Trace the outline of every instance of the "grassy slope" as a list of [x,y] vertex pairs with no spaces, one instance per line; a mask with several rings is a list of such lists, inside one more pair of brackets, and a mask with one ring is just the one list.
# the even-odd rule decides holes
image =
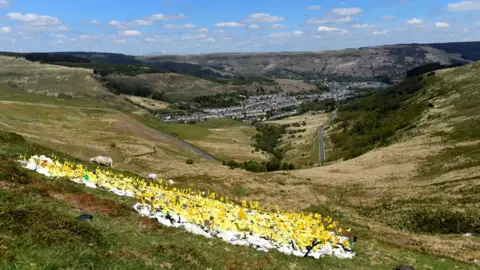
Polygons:
[[[85,70],[33,63],[18,59],[1,56],[0,61],[3,65],[0,71],[0,128],[18,132],[32,140],[47,146],[53,147],[72,154],[85,160],[94,155],[108,155],[113,157],[117,167],[132,169],[140,173],[146,173],[150,170],[137,159],[148,157],[153,160],[162,157],[170,157],[163,167],[171,167],[173,163],[184,162],[186,158],[200,159],[198,155],[141,123],[151,121],[159,121],[148,115],[134,116],[139,109],[121,98],[110,93],[100,84],[89,76],[89,71]],[[159,171],[165,170],[160,167]]]
[[[405,144],[394,145],[346,162],[324,167],[299,171],[288,174],[283,173],[256,175],[238,170],[230,170],[216,164],[204,163],[188,166],[181,160],[172,160],[164,155],[132,158],[125,169],[137,172],[144,170],[165,170],[180,186],[191,186],[211,189],[230,196],[257,200],[272,205],[276,203],[283,207],[301,209],[313,204],[321,206],[313,209],[323,214],[330,213],[354,228],[361,239],[356,247],[359,254],[354,261],[344,261],[329,259],[319,262],[306,262],[293,258],[268,254],[263,268],[305,268],[352,269],[391,268],[397,264],[411,264],[417,268],[452,269],[455,265],[468,270],[468,265],[440,257],[447,256],[462,260],[474,259],[479,246],[478,238],[468,238],[457,235],[414,234],[386,226],[383,218],[391,213],[391,206],[400,208],[407,202],[414,206],[428,202],[439,204],[443,194],[456,203],[455,198],[475,198],[475,186],[478,180],[468,180],[467,190],[462,192],[464,173],[437,177],[433,179],[429,176],[412,186],[412,175],[416,175],[416,166],[419,161],[416,154],[432,147],[424,141],[415,145],[416,140],[410,140]],[[152,241],[156,237],[169,240],[186,260],[192,253],[194,258],[209,257],[209,261],[196,260],[202,265],[210,265],[213,269],[220,268],[222,260],[248,264],[244,268],[255,268],[252,256],[264,256],[248,249],[232,249],[226,246],[232,251],[208,254],[212,250],[202,245],[209,242],[200,239],[198,243],[189,240],[198,238],[185,234],[181,234],[182,243],[170,236],[179,232],[164,229],[139,240],[139,226],[131,223],[137,216],[123,219],[107,218],[107,227],[117,233],[105,234],[110,240],[116,251],[125,251],[123,258],[132,258],[142,266],[151,262],[162,263],[153,256],[144,256],[146,249],[150,255],[156,251],[136,241]],[[87,251],[85,256],[111,263],[110,267],[116,266],[105,255],[106,248],[91,250],[82,246],[77,250],[57,245],[55,264],[81,268],[88,268],[71,255],[61,256],[63,252]],[[30,102],[35,102],[37,97],[44,103],[85,107],[108,106],[97,101],[69,100],[31,94],[26,95],[13,92],[13,97],[22,102],[28,95]],[[2,152],[19,153],[27,152],[36,153],[49,153],[42,148],[31,149],[27,144],[7,145],[2,142],[0,148]],[[41,262],[42,266],[47,264],[48,256],[43,257],[27,252],[28,256],[21,257],[21,267],[31,269],[30,262]],[[458,75],[446,79],[454,90],[461,86],[456,77],[461,78],[465,70],[460,69]],[[66,213],[71,217],[78,212],[68,203]],[[29,249],[23,245],[20,249],[8,249],[18,255]],[[443,122],[447,114],[440,117],[436,111],[429,121],[433,119]],[[400,219],[410,217],[401,211],[393,212]],[[133,244],[122,240],[119,235],[125,232]],[[40,242],[38,250],[48,249],[52,246]],[[14,196],[27,200],[31,194],[22,195],[14,192]],[[381,209],[375,211],[373,217],[363,214],[375,208]],[[64,205],[60,202],[48,198],[46,203]],[[200,264],[176,265],[178,267],[191,268]],[[441,134],[445,129],[431,130],[431,134]],[[8,99],[12,99],[12,89],[6,89]],[[2,191],[12,192],[2,181]],[[473,166],[470,178],[479,174]],[[128,268],[132,265],[120,265],[116,268]],[[13,240],[9,244],[16,243],[14,236],[7,235]],[[449,190],[457,192],[444,192],[447,183]],[[461,209],[465,204],[461,202],[456,206]],[[478,70],[476,66],[468,78]],[[244,251],[237,259],[230,259]],[[286,260],[294,260],[290,265]],[[426,156],[438,153],[433,151]],[[441,111],[440,104],[435,106]],[[93,106],[84,106],[90,102]],[[166,253],[163,249],[157,253]],[[209,262],[219,260],[217,264]],[[452,126],[459,121],[452,121]],[[432,253],[438,256],[427,255]]]
[[154,89],[165,94],[166,98],[173,101],[186,101],[193,100],[195,97],[211,95],[236,91],[256,91],[258,87],[262,87],[266,90],[274,90],[276,86],[275,84],[267,83],[255,83],[251,85],[239,85],[223,84],[192,76],[174,73],[152,73],[150,74],[142,74],[135,76],[123,76],[113,75],[113,78],[123,81],[129,81],[141,79],[147,82]]
[[154,119],[139,118],[140,121],[151,127],[175,136],[184,140],[205,152],[210,154],[219,159],[224,160],[236,160],[240,161],[251,160],[255,160],[259,161],[267,159],[268,156],[254,151],[251,138],[256,134],[255,128],[239,121],[231,119],[215,119],[195,124],[183,124],[171,122],[165,122]]
[[[415,246],[423,250],[466,260],[480,259],[480,239],[477,234],[480,230],[480,195],[480,154],[478,111],[480,96],[480,62],[468,66],[437,72],[436,76],[426,77],[422,89],[413,95],[397,110],[385,116],[377,128],[381,128],[404,118],[399,116],[411,113],[420,103],[423,107],[418,115],[414,113],[409,128],[398,129],[387,141],[390,145],[377,148],[359,157],[327,166],[294,172],[295,177],[311,179],[313,191],[326,195],[323,199],[330,205],[342,205],[334,208],[349,220],[359,222],[377,232],[384,232],[384,240],[403,245]],[[478,237],[464,237],[463,233],[476,233]],[[432,103],[435,108],[428,108],[427,103]],[[349,120],[355,123],[355,117]]]
[[[282,136],[282,141],[278,147],[281,149],[286,149],[284,161],[286,162],[295,164],[296,168],[308,167],[319,163],[318,128],[326,123],[328,119],[328,115],[321,113],[307,114],[298,116],[288,117],[284,119],[274,121],[270,121],[267,123],[280,124],[289,124],[306,122],[306,126],[292,127],[287,128],[287,133]],[[288,131],[303,130],[301,129],[306,129],[306,131],[293,134],[288,133]]]
[[[57,268],[80,269],[155,269],[162,268],[185,269],[332,269],[383,269],[414,260],[414,265],[432,267],[436,269],[452,269],[456,266],[468,270],[467,264],[416,253],[403,249],[392,251],[381,242],[376,244],[375,251],[388,253],[388,257],[380,257],[374,261],[370,260],[368,254],[372,244],[362,240],[357,244],[358,256],[353,260],[342,260],[334,258],[326,258],[319,260],[305,259],[282,255],[276,252],[264,253],[248,248],[231,246],[217,239],[209,240],[178,229],[165,228],[150,220],[140,217],[130,208],[134,201],[129,198],[122,198],[106,192],[88,189],[83,186],[62,179],[54,180],[48,179],[19,168],[12,157],[16,152],[35,153],[40,152],[48,154],[53,151],[26,142],[17,135],[0,132],[0,212],[2,216],[0,223],[0,241],[2,248],[0,255],[0,267],[4,269],[50,269]],[[94,214],[93,222],[78,221],[74,218],[83,213]],[[64,158],[69,156],[56,153]]]
[[268,159],[268,155],[253,151],[256,149],[252,145],[253,141],[252,138],[257,132],[254,127],[242,122],[230,119],[216,119],[196,124],[196,126],[205,128],[209,131],[209,135],[200,140],[192,140],[191,142],[210,153],[223,160],[228,161],[232,160],[241,161],[253,160],[260,161]]

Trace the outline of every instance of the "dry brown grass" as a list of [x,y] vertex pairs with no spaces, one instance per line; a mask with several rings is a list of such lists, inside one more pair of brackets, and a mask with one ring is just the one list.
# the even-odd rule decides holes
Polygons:
[[80,97],[113,97],[114,95],[107,91],[101,84],[91,77],[91,70],[72,68],[54,65],[50,65],[30,62],[20,58],[5,57],[1,55],[0,60],[0,87],[8,87],[13,89],[56,96],[63,94]]
[[169,104],[166,102],[155,100],[149,98],[133,96],[125,96],[125,99],[127,99],[134,104],[147,109],[152,110],[166,109],[167,108]]
[[259,161],[266,160],[270,157],[266,154],[264,154],[260,151],[255,153],[255,148],[251,146],[253,142],[252,138],[256,133],[255,127],[250,126],[234,126],[230,127],[209,129],[210,133],[207,137],[201,140],[190,141],[207,152],[223,160],[232,160],[241,161],[252,160]]
[[[289,163],[295,164],[297,168],[314,165],[319,163],[318,129],[321,126],[325,125],[328,121],[329,115],[324,113],[307,113],[307,114],[285,118],[280,120],[270,121],[267,123],[280,124],[289,124],[306,122],[305,126],[287,128],[287,132],[281,137],[282,142],[278,147],[287,149],[284,160]],[[294,134],[294,139],[288,132],[292,130],[300,130],[305,129],[307,131]]]
[[[108,155],[113,157],[115,167],[144,175],[151,172],[165,172],[166,178],[175,180],[177,186],[192,187],[211,190],[228,195],[232,198],[257,200],[266,205],[278,205],[284,209],[302,210],[313,205],[323,205],[332,206],[345,215],[350,224],[370,231],[369,237],[390,243],[415,243],[411,248],[463,260],[478,258],[479,238],[467,238],[457,235],[430,235],[409,233],[386,226],[384,222],[357,214],[358,210],[374,206],[383,200],[394,201],[421,198],[431,198],[440,194],[448,200],[460,196],[432,185],[446,181],[451,182],[451,189],[458,189],[467,184],[460,181],[465,178],[479,176],[479,167],[473,167],[446,173],[428,178],[420,178],[419,168],[425,159],[438,153],[447,146],[437,139],[431,136],[434,132],[448,129],[450,123],[441,120],[452,113],[448,100],[433,100],[435,108],[427,112],[415,130],[411,131],[398,142],[387,147],[377,149],[357,158],[329,165],[290,172],[283,172],[256,174],[237,169],[232,170],[216,162],[200,160],[195,154],[130,117],[117,111],[100,109],[92,111],[86,108],[0,101],[0,127],[23,135],[28,139],[70,154],[85,160],[95,155]],[[228,127],[220,129],[212,129],[206,140],[191,141],[216,156],[241,160],[263,158],[251,153],[251,127]],[[300,116],[274,121],[281,124],[305,121],[307,125],[297,129],[307,128],[308,140],[314,141],[313,134],[320,125],[327,121],[327,115]],[[300,152],[292,148],[287,154],[287,159],[294,160]],[[477,187],[480,183],[479,178],[470,181],[468,185]],[[184,164],[187,157],[196,159],[193,165]],[[304,143],[308,145],[306,140],[296,138],[289,143]],[[439,119],[428,119],[428,114],[441,114]],[[116,143],[116,147],[111,146],[112,141]],[[467,145],[475,142],[462,142]],[[442,75],[450,73],[443,71]]]
[[277,79],[275,80],[282,89],[283,91],[292,92],[309,91],[317,88],[315,85],[306,83],[300,80],[282,79]]
[[[22,103],[18,102],[6,102],[0,101],[0,124],[5,127],[43,145],[50,146],[85,160],[96,155],[107,155],[113,157],[115,167],[121,168],[130,156],[147,155],[152,152],[157,158],[161,157],[181,163],[186,158],[197,156],[179,144],[164,136],[155,130],[147,127],[134,119],[122,113],[115,111],[94,109],[93,113],[87,108]],[[114,142],[115,147],[111,147]]]

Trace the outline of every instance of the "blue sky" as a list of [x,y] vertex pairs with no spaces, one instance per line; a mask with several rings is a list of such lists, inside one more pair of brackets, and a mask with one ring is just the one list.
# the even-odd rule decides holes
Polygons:
[[480,0],[358,0],[354,1],[298,0],[244,0],[240,1],[224,0],[84,0],[0,0],[0,51],[92,51],[117,52],[137,55],[154,53],[185,54],[224,52],[307,51],[316,51],[400,43],[420,43],[480,40]]

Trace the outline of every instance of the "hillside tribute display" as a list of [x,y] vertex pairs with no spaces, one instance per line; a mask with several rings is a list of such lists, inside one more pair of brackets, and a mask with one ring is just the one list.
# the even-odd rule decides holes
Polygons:
[[189,232],[209,238],[219,238],[234,245],[247,246],[266,252],[274,249],[285,254],[318,259],[326,255],[347,259],[352,259],[356,255],[352,249],[355,237],[350,237],[350,229],[344,230],[339,226],[339,222],[315,213],[296,212],[292,211],[284,212],[277,207],[270,209],[260,206],[258,202],[244,201],[238,204],[231,202],[229,198],[210,192],[195,191],[191,189],[180,189],[171,186],[162,180],[154,181],[147,180],[136,177],[130,177],[97,168],[92,172],[82,165],[69,162],[60,162],[54,157],[50,158],[43,155],[39,156],[35,155],[29,158],[23,157],[19,160],[23,167],[49,177],[62,177],[91,188],[98,188],[115,193],[120,196],[134,197],[139,201],[133,207],[140,215],[154,219],[164,226],[182,228]]

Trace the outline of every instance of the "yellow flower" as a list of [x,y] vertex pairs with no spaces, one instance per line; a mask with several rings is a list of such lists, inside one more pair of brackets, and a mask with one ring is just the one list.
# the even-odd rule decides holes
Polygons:
[[243,208],[240,208],[239,212],[238,213],[238,217],[241,219],[239,220],[244,220],[245,217],[245,213]]

